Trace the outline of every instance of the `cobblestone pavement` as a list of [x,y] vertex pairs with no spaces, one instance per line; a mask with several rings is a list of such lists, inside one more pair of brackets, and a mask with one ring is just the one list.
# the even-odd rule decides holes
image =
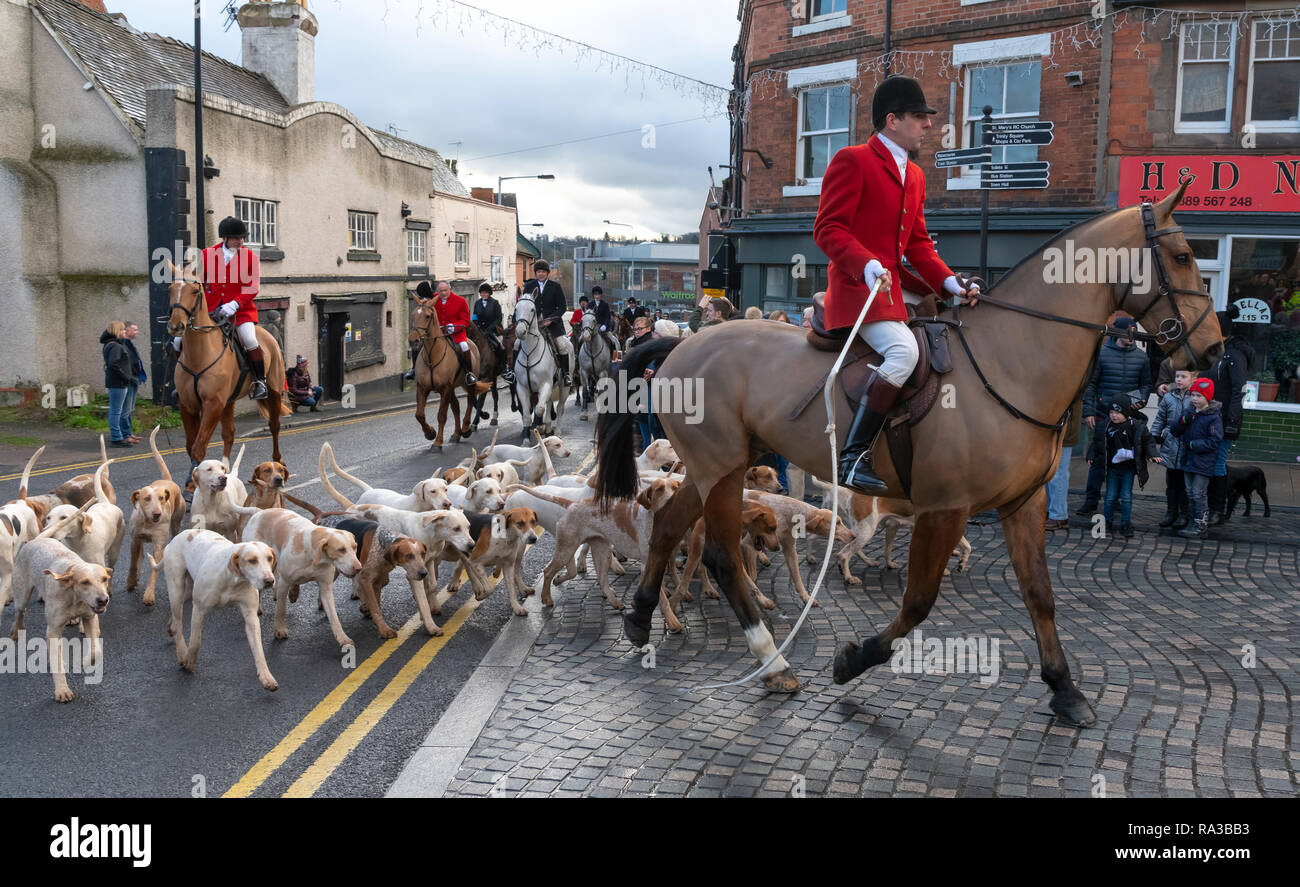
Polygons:
[[[829,664],[838,644],[885,627],[899,607],[906,573],[857,566],[865,586],[847,590],[838,576],[831,580],[787,656],[804,687],[793,697],[770,695],[754,684],[702,692],[691,688],[741,677],[755,664],[728,604],[701,596],[684,608],[685,633],[666,636],[656,613],[655,667],[649,669],[621,636],[621,621],[588,579],[563,586],[553,614],[449,787],[448,795],[883,796],[1163,796],[1296,795],[1300,745],[1293,698],[1300,688],[1298,512],[1274,508],[1272,519],[1238,517],[1208,541],[1191,542],[1155,532],[1164,500],[1136,497],[1133,539],[1093,539],[1086,519],[1076,518],[1070,533],[1049,534],[1048,550],[1057,602],[1058,627],[1076,680],[1097,711],[1098,726],[1080,731],[1053,722],[1030,623],[996,521],[975,520],[967,530],[975,552],[967,572],[946,577],[922,636],[998,641],[1000,675],[895,673],[886,663],[843,688],[832,683]],[[768,617],[779,644],[800,612],[779,554],[759,576],[760,587],[779,604]],[[634,566],[614,587],[629,602],[638,570]],[[904,561],[908,536],[902,532],[894,556]],[[1244,666],[1248,644],[1255,651],[1254,667]],[[880,556],[883,532],[867,550]],[[804,564],[810,587],[817,567]]]

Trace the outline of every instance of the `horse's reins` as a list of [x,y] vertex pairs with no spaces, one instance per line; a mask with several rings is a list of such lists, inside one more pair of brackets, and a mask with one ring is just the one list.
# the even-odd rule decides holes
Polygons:
[[[838,496],[840,487],[837,471],[832,486],[831,519],[826,550],[821,567],[804,607],[788,635],[779,647],[752,672],[737,680],[682,690],[710,690],[743,684],[763,674],[771,663],[780,658],[795,638],[815,603],[831,560],[838,522]],[[823,393],[828,423],[825,430],[829,441],[832,466],[838,466],[838,455],[836,443],[836,429],[832,396],[834,383],[881,286],[879,278],[872,288],[828,377]]]
[[[1059,315],[981,295],[979,301],[1007,310],[1048,321],[1076,326],[1099,333],[1099,341],[1106,336],[1153,343],[1167,352],[1181,346],[1191,351],[1189,339],[1213,308],[1213,303],[1205,292],[1172,286],[1158,247],[1159,238],[1182,232],[1181,225],[1157,230],[1152,204],[1143,202],[1141,209],[1147,247],[1152,257],[1157,276],[1157,291],[1148,304],[1135,315],[1142,318],[1162,298],[1167,299],[1174,315],[1162,321],[1156,333],[1146,333]],[[979,379],[988,393],[1014,417],[1044,429],[1058,431],[1067,423],[1070,413],[1068,408],[1056,423],[1041,422],[1018,409],[999,393],[986,378],[966,339],[963,322],[958,319],[936,318],[930,322],[942,323],[956,332],[960,343]],[[1207,297],[1207,306],[1191,327],[1186,327],[1175,293]],[[1123,310],[1134,286],[1130,280],[1115,310]],[[980,278],[962,279],[965,284],[978,283],[982,292],[986,287]],[[1091,366],[1083,388],[1091,374]]]
[[[187,318],[182,331],[187,328],[201,334],[222,329],[219,324],[200,325],[194,321],[200,302],[206,302],[202,281],[187,281],[182,279],[183,283],[196,283],[198,294],[192,309],[179,300],[169,306],[172,311],[178,309],[184,312]],[[177,357],[176,364],[192,376],[195,400],[201,400],[198,388],[199,378],[221,360],[229,347],[226,336],[222,334],[222,349],[210,363],[196,372],[187,366],[183,360],[184,351]]]

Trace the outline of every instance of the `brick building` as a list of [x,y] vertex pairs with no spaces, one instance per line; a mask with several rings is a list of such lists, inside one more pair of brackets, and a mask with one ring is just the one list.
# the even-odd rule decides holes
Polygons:
[[[1048,146],[994,149],[994,161],[1046,160],[1052,165],[1049,189],[991,192],[989,264],[994,279],[1053,233],[1083,218],[1116,206],[1125,155],[1295,151],[1295,94],[1295,10],[1245,12],[1246,4],[1181,4],[1177,11],[1120,3],[1094,18],[1093,2],[1056,3],[1034,0],[896,0],[888,23],[884,4],[854,0],[748,0],[740,5],[732,141],[733,184],[726,202],[740,209],[726,224],[735,253],[730,290],[745,305],[794,308],[824,286],[826,257],[813,245],[810,232],[820,193],[820,177],[835,150],[871,137],[870,98],[888,68],[918,78],[939,115],[918,157],[914,158],[927,174],[927,222],[945,260],[956,269],[978,267],[978,174],[974,168],[935,169],[934,151],[979,145],[978,119],[988,103],[996,120],[1053,120],[1055,140]],[[1198,91],[1192,102],[1207,102],[1217,78],[1232,78],[1230,117],[1207,126],[1204,108],[1182,112],[1187,119],[1175,126],[1179,89]],[[1257,82],[1275,78],[1286,93],[1268,106],[1272,119],[1256,122],[1258,148],[1244,149],[1238,141]],[[798,254],[805,258],[807,276],[791,277],[790,266]],[[1259,48],[1261,22],[1274,22],[1266,49]],[[1191,221],[1209,230],[1222,225],[1222,215]],[[1278,218],[1256,213],[1248,224],[1275,225]],[[1194,58],[1184,59],[1184,41],[1195,39]],[[1232,36],[1232,59],[1220,58]],[[1253,76],[1262,63],[1268,76]],[[1226,279],[1218,295],[1227,298]]]

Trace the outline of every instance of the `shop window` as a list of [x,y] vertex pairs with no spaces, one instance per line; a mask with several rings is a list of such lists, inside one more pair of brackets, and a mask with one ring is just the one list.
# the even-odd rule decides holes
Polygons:
[[[1231,240],[1228,301],[1235,303],[1249,299],[1252,306],[1263,302],[1268,308],[1269,323],[1236,323],[1233,331],[1250,342],[1257,355],[1251,378],[1262,383],[1294,378],[1300,359],[1300,239],[1277,237],[1247,237],[1233,235]],[[1284,383],[1278,397],[1290,399],[1290,385]]]

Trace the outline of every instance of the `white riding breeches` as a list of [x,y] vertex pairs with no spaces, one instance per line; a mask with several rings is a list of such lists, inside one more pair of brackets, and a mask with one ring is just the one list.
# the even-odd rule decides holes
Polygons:
[[882,363],[878,370],[879,374],[892,385],[901,388],[913,372],[919,357],[919,352],[914,335],[906,323],[899,321],[878,321],[864,324],[859,331],[859,336],[874,350],[882,356]]
[[236,328],[236,332],[245,349],[250,350],[257,348],[259,345],[256,333],[256,325],[252,322],[246,322],[239,324]]

